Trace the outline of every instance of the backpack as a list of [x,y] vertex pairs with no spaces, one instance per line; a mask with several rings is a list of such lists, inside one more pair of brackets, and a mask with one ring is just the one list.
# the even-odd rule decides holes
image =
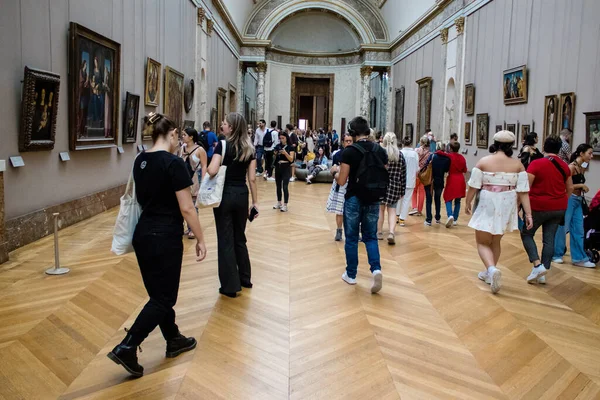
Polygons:
[[427,162],[427,165],[422,169],[418,172],[418,177],[421,182],[424,186],[428,186],[432,184],[433,178],[432,159],[433,155],[430,155]]
[[203,131],[200,132],[198,136],[198,144],[203,147],[206,152],[208,153],[209,148],[208,137],[208,131],[203,130]]
[[[388,172],[382,160],[375,151],[368,150],[357,144],[353,144],[352,147],[358,150],[363,156],[358,168],[356,175],[355,186],[354,190],[358,198],[363,202],[368,203],[372,203],[380,201],[386,196],[389,177]],[[376,149],[379,147],[372,146]]]
[[268,148],[272,147],[273,143],[272,132],[272,130],[267,130],[263,139],[263,143],[262,144],[264,148]]

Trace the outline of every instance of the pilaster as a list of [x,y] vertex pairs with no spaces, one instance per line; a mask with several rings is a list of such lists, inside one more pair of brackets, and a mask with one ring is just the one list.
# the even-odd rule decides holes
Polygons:
[[266,80],[267,62],[258,62],[256,68],[258,73],[257,92],[257,120],[265,119],[265,86]]
[[373,66],[364,66],[360,68],[361,78],[361,94],[360,115],[364,117],[369,121],[370,87],[370,77],[373,71]]

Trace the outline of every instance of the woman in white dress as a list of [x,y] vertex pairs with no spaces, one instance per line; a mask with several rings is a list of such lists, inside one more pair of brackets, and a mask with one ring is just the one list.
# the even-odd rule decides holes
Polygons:
[[512,148],[515,140],[514,133],[507,131],[500,131],[494,135],[494,143],[490,148],[491,155],[482,158],[472,170],[467,197],[467,214],[471,214],[472,202],[477,194],[477,198],[472,217],[468,225],[476,231],[476,240],[479,255],[486,269],[478,274],[478,278],[491,285],[491,293],[497,293],[501,286],[501,273],[497,266],[501,252],[501,240],[504,233],[518,229],[518,204],[522,204],[525,211],[527,228],[531,229],[533,223],[528,193],[530,188],[527,174],[520,160],[511,158],[513,152]]

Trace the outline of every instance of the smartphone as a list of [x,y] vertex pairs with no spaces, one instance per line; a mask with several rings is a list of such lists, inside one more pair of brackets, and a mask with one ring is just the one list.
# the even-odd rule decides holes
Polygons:
[[248,217],[249,222],[252,222],[256,217],[259,213],[257,209],[253,206],[250,211],[250,213]]

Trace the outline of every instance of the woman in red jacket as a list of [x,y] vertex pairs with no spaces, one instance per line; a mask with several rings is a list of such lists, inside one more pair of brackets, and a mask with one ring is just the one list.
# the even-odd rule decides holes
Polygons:
[[[466,196],[466,184],[464,175],[467,171],[466,161],[464,157],[458,153],[461,145],[457,142],[452,142],[449,144],[450,150],[448,156],[451,161],[445,189],[443,195],[446,206],[448,218],[446,225],[447,229],[458,224],[457,223],[461,205],[461,199]],[[454,201],[454,209],[453,211],[452,204],[453,199]]]

